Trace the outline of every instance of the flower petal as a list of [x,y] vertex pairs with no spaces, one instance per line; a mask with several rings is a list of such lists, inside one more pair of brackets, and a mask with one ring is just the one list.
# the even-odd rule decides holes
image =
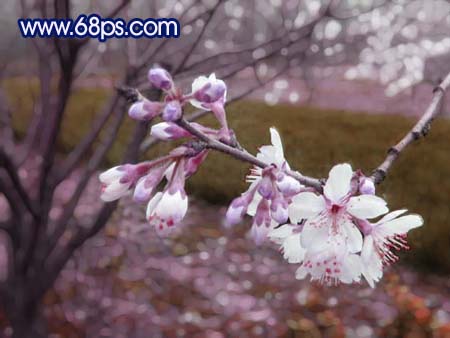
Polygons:
[[125,173],[124,166],[120,165],[109,169],[107,171],[103,172],[99,175],[99,181],[105,184],[110,184],[124,176]]
[[153,213],[155,208],[161,199],[163,194],[162,192],[157,192],[154,196],[149,202],[147,206],[146,214],[146,218],[149,219]]
[[270,231],[268,235],[269,239],[278,244],[282,244],[282,242],[292,234],[294,227],[288,224],[285,224]]
[[351,179],[353,175],[353,170],[349,164],[340,164],[334,166],[331,170],[327,181],[324,188],[324,193],[326,197],[334,203],[338,204],[342,198],[349,193],[350,189],[350,185]]
[[302,233],[301,239],[301,243],[304,248],[316,252],[321,250],[325,250],[330,245],[329,241],[329,237],[330,221],[328,217],[320,215],[316,216],[317,217],[312,218],[305,223]]
[[311,192],[304,192],[300,193],[293,197],[292,202],[289,207],[289,217],[292,223],[299,223],[303,219],[307,219],[315,216],[325,209],[326,206],[324,198]]
[[271,141],[272,145],[275,147],[277,154],[277,156],[282,157],[280,158],[284,159],[284,154],[283,147],[280,135],[276,129],[272,127],[271,129],[270,127]]
[[351,197],[347,206],[347,212],[348,212],[355,217],[361,219],[369,219],[377,217],[388,212],[388,207],[387,209],[386,203],[383,199],[374,195],[362,195]]
[[377,223],[377,224],[381,224],[394,219],[407,212],[407,209],[400,209],[402,210],[398,210],[390,212],[383,216]]
[[346,240],[348,251],[351,253],[356,253],[361,251],[363,244],[363,240],[362,235],[358,228],[350,221],[352,220],[345,220],[341,225],[343,230],[346,237],[347,242]]
[[[257,208],[258,205],[262,198],[262,196],[257,192],[256,191],[252,200],[248,206],[247,211],[247,215],[251,216],[255,216]],[[250,188],[249,189],[250,191]]]
[[383,274],[383,268],[382,261],[374,246],[373,237],[369,235],[365,237],[363,246],[361,254],[362,270],[362,274],[372,288],[374,287],[375,283],[380,280]]
[[119,181],[115,181],[105,186],[100,197],[104,202],[110,202],[116,200],[120,198],[127,193],[131,185],[131,182],[124,184]]
[[341,271],[338,278],[343,283],[350,284],[354,282],[359,282],[360,278],[362,267],[360,256],[355,254],[349,254],[344,258],[342,262]]
[[408,215],[404,216],[391,220],[379,225],[374,227],[373,231],[378,235],[382,235],[384,237],[391,237],[395,235],[399,235],[406,234],[410,230],[419,227],[423,225],[423,219],[420,215],[416,215]]
[[305,257],[306,251],[301,245],[301,233],[295,233],[285,239],[282,245],[283,253],[283,257],[290,263],[301,263]]

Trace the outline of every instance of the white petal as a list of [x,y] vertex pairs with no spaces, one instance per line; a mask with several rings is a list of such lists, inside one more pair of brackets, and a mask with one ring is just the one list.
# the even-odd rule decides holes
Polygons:
[[[193,93],[199,90],[200,89],[209,82],[209,78],[208,78],[205,76],[200,76],[195,79],[194,80],[192,84],[192,91]],[[212,73],[211,75],[213,75]]]
[[348,164],[340,164],[334,166],[331,170],[327,181],[324,188],[324,193],[326,197],[334,203],[338,203],[350,190],[350,184],[353,173],[351,166]]
[[278,244],[282,244],[283,241],[292,234],[293,229],[294,229],[292,225],[286,224],[285,224],[270,231],[268,235],[269,238],[274,242]]
[[361,232],[358,229],[349,219],[342,224],[341,225],[344,230],[344,234],[346,235],[347,241],[347,246],[350,253],[356,253],[361,251],[363,243],[363,240]]
[[284,158],[284,154],[283,147],[280,135],[276,129],[272,127],[271,129],[270,127],[271,141],[272,145],[274,146],[277,152],[278,156],[281,156],[279,157]]
[[302,233],[301,239],[301,243],[304,248],[315,252],[320,251],[326,249],[330,245],[329,238],[329,218],[321,216],[316,216],[318,217],[312,218],[305,223]]
[[352,215],[357,218],[364,219],[369,219],[377,217],[388,212],[388,207],[387,209],[386,203],[383,199],[374,195],[362,195],[351,197],[347,205],[347,211]]
[[125,171],[120,169],[123,166],[116,166],[104,172],[99,175],[99,179],[102,183],[107,184],[111,184],[113,181],[118,180],[124,175]]
[[301,263],[305,257],[306,251],[301,245],[301,233],[296,233],[286,238],[282,245],[283,250],[284,254],[284,258],[290,263]]
[[292,202],[289,206],[289,216],[292,223],[299,223],[303,219],[307,219],[315,216],[325,209],[326,205],[323,196],[315,194],[311,192],[303,192],[293,197]]
[[147,206],[146,215],[146,217],[148,220],[153,213],[155,208],[161,199],[163,194],[161,193],[163,192],[159,192],[154,195],[154,196],[149,202]]
[[268,164],[277,164],[280,162],[280,158],[278,155],[277,150],[274,146],[270,145],[266,145],[260,147],[256,157],[261,161]]
[[247,214],[250,216],[254,216],[256,213],[257,207],[262,198],[262,197],[257,191],[254,195],[253,199],[248,206],[247,210]]
[[406,211],[407,213],[407,209],[400,209],[402,210],[398,210],[390,212],[382,217],[377,223],[377,224],[381,224],[396,218],[405,213]]
[[423,218],[419,215],[407,215],[389,221],[374,227],[372,231],[378,235],[382,235],[384,237],[390,237],[399,234],[399,235],[406,234],[410,230],[419,227],[423,225]]
[[188,198],[179,191],[175,192],[177,193],[172,194],[165,192],[162,197],[156,208],[155,212],[157,212],[158,216],[163,219],[172,219],[174,223],[179,222],[185,215],[187,211],[188,207]]
[[340,281],[344,283],[349,284],[359,281],[362,269],[362,265],[361,260],[359,255],[353,254],[349,254],[343,259],[342,263],[341,272],[339,276]]
[[166,132],[166,129],[170,126],[169,123],[165,122],[161,122],[152,126],[151,128],[150,135],[154,137],[161,140],[169,140],[172,135]]
[[383,269],[381,258],[375,250],[373,239],[371,235],[365,237],[364,242],[361,254],[362,270],[363,275],[371,287],[373,288],[376,282],[380,280],[383,274],[382,267]]
[[110,184],[107,185],[102,192],[102,193],[100,197],[103,201],[108,202],[110,202],[118,199],[127,193],[127,192],[131,185],[131,182],[126,184],[119,183],[121,182],[119,181],[115,181]]

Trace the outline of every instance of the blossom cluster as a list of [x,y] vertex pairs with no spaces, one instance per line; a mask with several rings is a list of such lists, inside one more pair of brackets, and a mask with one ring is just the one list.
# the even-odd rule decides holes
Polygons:
[[[349,164],[338,164],[332,168],[321,194],[311,191],[285,174],[289,166],[283,155],[284,151],[278,132],[272,128],[271,133],[272,145],[261,147],[257,157],[271,165],[269,171],[256,169],[247,177],[251,183],[249,189],[231,203],[227,213],[227,222],[236,223],[245,213],[253,217],[252,231],[258,243],[266,236],[281,246],[285,259],[290,263],[300,264],[296,274],[298,280],[310,275],[311,279],[330,284],[359,282],[363,275],[371,286],[383,276],[383,266],[395,262],[398,258],[391,249],[407,249],[406,236],[408,231],[424,224],[420,215],[404,215],[407,210],[399,210],[388,213],[387,203],[382,198],[375,196],[375,187],[373,181],[362,175],[360,171],[354,172]],[[385,215],[375,223],[370,220]]]
[[[275,128],[270,128],[271,145],[262,146],[253,162],[254,166],[247,177],[248,189],[231,202],[226,214],[226,224],[231,225],[237,224],[247,215],[252,217],[251,234],[258,244],[268,238],[280,246],[285,258],[289,263],[300,264],[295,277],[302,279],[309,275],[311,279],[327,284],[349,283],[360,282],[363,276],[372,287],[383,276],[383,267],[398,260],[394,250],[407,249],[406,235],[408,231],[421,226],[424,220],[418,215],[405,215],[406,210],[389,211],[385,200],[375,195],[375,186],[373,181],[346,163],[334,165],[321,189],[308,187],[300,183],[285,158],[281,137]],[[202,76],[193,81],[191,93],[185,94],[176,86],[169,73],[160,67],[149,70],[149,83],[163,93],[163,101],[156,102],[143,98],[130,107],[128,115],[134,119],[148,121],[160,116],[163,121],[154,125],[151,129],[152,136],[165,141],[186,138],[187,142],[177,147],[168,154],[152,161],[135,164],[126,164],[115,167],[101,174],[99,180],[103,183],[102,200],[113,201],[134,190],[133,197],[136,202],[147,203],[147,219],[160,235],[167,235],[179,224],[186,214],[188,207],[188,198],[185,191],[185,180],[196,172],[210,150],[197,135],[231,146],[232,131],[228,127],[224,106],[227,89],[225,83],[212,74],[208,77]],[[188,130],[180,122],[183,117],[183,108],[188,103],[200,109],[213,112],[221,126],[219,131],[194,122],[189,125],[193,128]]]

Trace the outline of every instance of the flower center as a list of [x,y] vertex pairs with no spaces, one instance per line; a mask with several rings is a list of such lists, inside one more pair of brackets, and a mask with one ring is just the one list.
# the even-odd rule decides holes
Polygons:
[[336,214],[338,213],[341,208],[341,206],[334,204],[333,204],[331,208],[331,213]]

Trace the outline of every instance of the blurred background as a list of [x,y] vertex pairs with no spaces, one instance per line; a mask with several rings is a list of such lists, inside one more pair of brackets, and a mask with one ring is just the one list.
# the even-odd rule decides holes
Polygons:
[[[0,4],[0,78],[0,336],[20,338],[55,337],[421,337],[450,337],[450,126],[450,112],[445,103],[428,136],[406,150],[378,190],[393,208],[404,208],[424,216],[425,226],[410,233],[411,250],[401,254],[400,264],[388,268],[385,277],[374,290],[367,285],[328,287],[294,279],[297,266],[286,263],[272,243],[256,246],[248,235],[249,223],[226,229],[222,225],[227,203],[246,188],[244,179],[249,167],[219,154],[213,154],[189,182],[190,209],[182,227],[170,238],[160,239],[145,221],[145,207],[134,204],[128,196],[117,203],[101,204],[98,172],[117,163],[135,162],[164,154],[174,145],[160,144],[149,136],[150,123],[139,123],[127,118],[128,104],[116,88],[133,87],[156,99],[160,95],[151,89],[145,76],[152,65],[160,65],[171,71],[177,81],[187,92],[194,77],[213,72],[228,83],[228,118],[241,144],[253,152],[269,141],[268,127],[275,126],[281,133],[290,166],[309,176],[324,177],[335,163],[348,162],[368,174],[383,160],[387,150],[412,127],[431,101],[433,88],[450,70],[450,2],[442,0],[220,0],[3,0]],[[113,18],[175,17],[180,21],[182,30],[180,39],[112,39],[103,44],[93,39],[22,39],[17,26],[17,18],[65,18],[92,13]],[[212,117],[192,109],[185,113],[189,119],[216,126]]]

